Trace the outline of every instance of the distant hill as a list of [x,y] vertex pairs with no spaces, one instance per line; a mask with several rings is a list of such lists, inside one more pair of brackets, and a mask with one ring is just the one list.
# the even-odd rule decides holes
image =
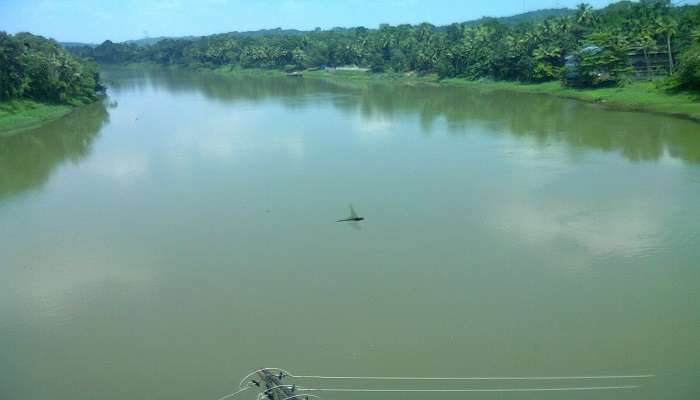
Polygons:
[[[235,31],[219,34],[216,35],[227,35],[241,37],[255,37],[279,35],[302,35],[307,33],[309,31],[304,31],[292,29],[273,28],[275,29],[264,29],[253,31]],[[152,45],[167,39],[182,40],[195,40],[201,38],[198,36],[194,36],[172,37],[163,36],[159,37],[151,37],[125,41],[121,43],[132,44],[143,47]]]
[[195,40],[199,38],[198,36],[171,37],[160,36],[162,37],[156,37],[150,38],[150,37],[132,40],[129,40],[122,42],[128,44],[133,44],[142,47],[152,45],[166,39],[187,40]]
[[63,47],[64,48],[87,47],[93,47],[93,48],[97,46],[98,45],[90,43],[70,42],[59,42],[59,45]]
[[305,31],[293,29],[283,29],[278,27],[273,29],[264,29],[253,31],[244,31],[240,32],[238,31],[234,31],[226,33],[228,35],[243,37],[258,37],[263,36],[286,35],[304,35],[310,31]]
[[495,19],[507,25],[516,25],[522,23],[537,23],[551,17],[564,17],[573,14],[575,10],[567,8],[556,8],[554,9],[545,9],[527,12],[524,13],[506,17],[492,18],[488,17],[484,17],[480,19],[469,21],[462,23],[466,26],[473,26],[478,25],[486,21]]
[[148,37],[144,38],[132,40],[127,40],[122,43],[133,44],[134,44],[138,46],[148,46],[154,44],[163,40],[168,39],[168,37],[156,37],[152,38]]
[[[303,35],[309,32],[307,31],[292,29],[273,28],[275,29],[264,29],[253,31],[235,31],[214,35],[225,35],[241,37],[255,37],[281,35]],[[201,38],[197,36],[174,37],[170,37],[160,36],[162,37],[144,38],[124,41],[123,43],[130,44],[134,44],[138,46],[147,46],[152,45],[166,39],[185,40],[195,40]]]

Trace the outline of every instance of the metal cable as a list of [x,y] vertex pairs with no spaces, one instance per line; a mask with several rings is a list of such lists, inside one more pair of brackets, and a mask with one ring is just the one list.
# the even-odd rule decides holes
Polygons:
[[235,396],[251,388],[250,387],[250,386],[246,387],[245,387],[235,392],[222,397],[217,400],[224,400]]
[[652,378],[656,376],[651,374],[635,375],[611,375],[589,376],[541,376],[519,377],[398,377],[376,376],[325,376],[303,375],[294,375],[290,373],[288,376],[301,379],[309,379],[358,380],[470,380],[474,381],[493,380],[578,380],[611,379],[637,379]]
[[559,391],[592,391],[615,390],[623,390],[638,389],[640,386],[632,385],[627,386],[604,386],[582,387],[541,388],[507,388],[485,389],[363,389],[331,388],[311,388],[297,389],[300,391],[323,392],[428,392],[435,393],[478,392],[536,392]]

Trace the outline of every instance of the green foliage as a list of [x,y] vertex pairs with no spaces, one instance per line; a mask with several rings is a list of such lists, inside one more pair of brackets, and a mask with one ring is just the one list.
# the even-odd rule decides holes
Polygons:
[[0,100],[25,99],[62,104],[74,104],[83,103],[93,99],[101,88],[99,80],[97,65],[92,62],[81,60],[69,53],[52,40],[26,33],[21,33],[14,35],[9,35],[4,32],[0,32]]
[[605,31],[591,34],[586,37],[587,42],[596,44],[587,47],[577,52],[576,56],[578,63],[578,71],[575,79],[573,79],[574,86],[589,87],[603,86],[620,83],[631,70],[628,59],[628,52],[629,44],[626,38],[619,32],[613,32]]
[[700,44],[696,44],[691,47],[681,56],[678,71],[677,69],[676,78],[677,86],[688,89],[700,90]]
[[[558,80],[566,76],[564,59],[572,54],[578,85],[591,86],[622,81],[630,70],[629,53],[642,53],[648,67],[650,52],[668,51],[668,71],[675,69],[673,56],[689,48],[692,44],[686,37],[700,21],[699,6],[674,7],[668,0],[642,0],[637,2],[620,1],[598,11],[583,3],[574,10],[541,11],[513,18],[499,19],[487,18],[471,22],[438,27],[425,23],[417,25],[382,25],[378,29],[356,28],[307,31],[265,31],[254,34],[237,32],[194,38],[160,40],[153,45],[139,46],[128,43],[113,43],[108,41],[96,47],[70,48],[74,53],[106,63],[150,62],[158,64],[216,68],[222,67],[289,70],[293,69],[346,66],[358,66],[377,72],[436,74],[444,78],[488,79],[539,82]],[[580,50],[590,45],[599,47],[601,52],[587,53]]]
[[[685,19],[693,24],[691,29],[687,29],[689,41],[687,49],[681,54],[678,67],[672,81],[672,85],[681,88],[687,89],[700,90],[700,7],[697,11]],[[676,29],[682,32],[684,23]]]

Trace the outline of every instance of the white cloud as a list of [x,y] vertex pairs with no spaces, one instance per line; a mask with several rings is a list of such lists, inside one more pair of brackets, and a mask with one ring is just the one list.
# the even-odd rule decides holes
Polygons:
[[353,124],[354,126],[354,130],[358,132],[363,136],[376,138],[383,137],[385,138],[391,135],[394,124],[391,118],[383,115],[364,116],[358,115]]
[[149,290],[158,280],[158,274],[151,269],[137,268],[119,263],[121,258],[110,251],[93,246],[92,251],[74,252],[68,257],[58,250],[52,255],[46,255],[29,268],[19,273],[16,281],[17,296],[30,313],[39,313],[38,321],[51,321],[55,319],[63,319],[75,312],[75,308],[86,298],[86,292],[101,290],[105,287],[126,286],[130,289],[141,290]]
[[492,213],[495,217],[489,220],[495,229],[514,236],[514,240],[521,240],[542,248],[555,248],[562,244],[574,244],[583,248],[587,254],[595,257],[614,256],[633,256],[649,252],[659,245],[659,239],[662,235],[664,216],[650,206],[631,201],[616,204],[610,208],[592,208],[584,202],[561,201],[554,205],[514,202]]
[[145,154],[133,154],[128,153],[124,154],[118,154],[97,158],[93,161],[93,165],[89,166],[90,169],[102,177],[107,177],[123,183],[127,183],[146,174],[149,168],[150,161]]

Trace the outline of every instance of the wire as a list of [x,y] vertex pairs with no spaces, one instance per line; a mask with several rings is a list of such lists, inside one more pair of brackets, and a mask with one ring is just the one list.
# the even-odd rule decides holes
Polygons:
[[[262,368],[252,372],[242,379],[240,383],[241,390],[223,397],[217,400],[225,400],[238,394],[249,388],[252,382],[247,382],[254,375],[263,371],[280,373],[280,378],[287,377],[299,379],[342,380],[378,380],[401,381],[446,381],[450,380],[461,381],[527,381],[582,380],[641,379],[653,378],[657,375],[649,374],[627,375],[599,375],[577,376],[534,376],[512,377],[421,377],[357,376],[332,376],[310,375],[295,375],[281,368]],[[621,385],[617,386],[591,386],[547,388],[505,388],[483,389],[396,389],[336,388],[296,388],[301,392],[407,392],[430,393],[455,393],[478,392],[544,392],[567,391],[594,391],[639,389],[639,385]],[[288,387],[290,385],[281,385],[262,391],[264,393],[282,386]],[[296,395],[284,400],[291,400],[300,396]],[[309,397],[317,397],[310,394]],[[244,387],[246,381],[248,386]]]
[[519,377],[397,377],[375,376],[327,376],[297,375],[289,374],[290,377],[301,379],[326,379],[341,380],[345,379],[364,380],[470,380],[474,381],[493,380],[584,380],[607,379],[635,379],[652,378],[656,376],[651,374],[637,375],[612,375],[590,376],[541,376]]
[[514,388],[510,389],[506,388],[498,389],[353,389],[331,388],[313,388],[297,389],[300,391],[328,392],[431,392],[435,393],[476,392],[536,392],[559,391],[591,391],[614,390],[621,390],[638,389],[640,386],[594,386],[592,387],[572,387],[550,388]]
[[240,383],[241,389],[248,379],[257,373],[267,370],[280,372],[285,376],[300,379],[317,379],[340,380],[373,380],[434,381],[460,380],[464,381],[511,380],[537,380],[541,381],[546,380],[592,380],[615,379],[641,379],[654,378],[657,376],[653,374],[621,375],[599,375],[577,376],[536,376],[514,377],[408,377],[370,376],[331,376],[309,375],[296,375],[280,368],[262,368],[252,372],[242,379]]
[[276,385],[278,386],[273,386],[268,388],[261,392],[264,393],[270,393],[276,389],[281,388],[290,388],[294,385]]
[[222,397],[217,400],[224,400],[235,396],[249,389],[250,389],[249,385],[248,387],[243,388],[235,392]]
[[315,395],[309,394],[299,394],[297,395],[291,396],[284,399],[282,400],[289,400],[304,397],[309,398],[309,397],[313,398],[320,399],[320,397]]

